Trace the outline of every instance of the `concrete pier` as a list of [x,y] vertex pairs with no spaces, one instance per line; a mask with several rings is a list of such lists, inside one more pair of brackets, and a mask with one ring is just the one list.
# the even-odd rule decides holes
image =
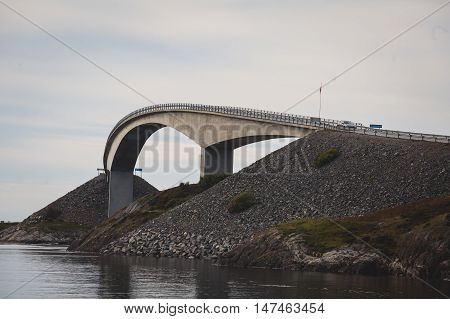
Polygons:
[[110,216],[115,212],[120,209],[126,206],[133,201],[133,185],[134,177],[133,172],[119,171],[109,171],[109,197],[108,216]]
[[202,149],[201,158],[201,165],[200,176],[202,177],[206,175],[222,175],[224,174],[229,175],[233,173],[233,156],[234,150],[231,144],[227,143],[220,143]]

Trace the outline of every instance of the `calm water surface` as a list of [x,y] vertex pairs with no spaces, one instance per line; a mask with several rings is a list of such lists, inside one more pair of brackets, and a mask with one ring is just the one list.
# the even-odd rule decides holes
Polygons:
[[[375,277],[254,269],[233,269],[217,267],[206,261],[147,257],[99,256],[66,252],[64,247],[47,246],[13,245],[0,245],[0,297],[17,298],[432,298],[441,296],[417,280],[408,278],[386,277]],[[448,295],[450,291],[450,282],[439,282],[432,284]]]

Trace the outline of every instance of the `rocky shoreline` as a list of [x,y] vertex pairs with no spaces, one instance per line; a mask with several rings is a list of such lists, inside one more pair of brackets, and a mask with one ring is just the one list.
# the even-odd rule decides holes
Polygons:
[[[277,230],[271,230],[260,235],[220,257],[218,264],[222,266],[248,268],[260,268],[281,269],[303,271],[324,272],[354,274],[375,276],[382,275],[398,275],[434,279],[438,278],[450,282],[450,261],[448,257],[449,242],[439,244],[446,247],[446,256],[437,250],[425,250],[420,248],[422,241],[412,243],[421,256],[419,260],[412,261],[413,255],[400,254],[393,256],[388,256],[383,252],[361,243],[347,245],[330,250],[324,253],[312,249],[306,245],[302,235],[292,235],[285,238]],[[428,262],[434,259],[433,263]]]
[[88,231],[87,229],[83,229],[67,231],[55,231],[49,232],[41,231],[37,229],[33,229],[24,225],[13,227],[6,229],[0,233],[0,242],[14,243],[37,244],[45,244],[66,245],[70,245],[74,241],[86,235]]
[[282,269],[325,272],[361,274],[366,275],[384,275],[392,272],[389,262],[383,255],[362,244],[356,244],[348,245],[331,250],[324,253],[320,253],[312,249],[305,244],[304,236],[296,234],[285,238],[281,233],[276,230],[271,230],[260,235],[256,236],[248,242],[238,247],[229,253],[223,255],[219,261],[220,265],[227,266],[251,268],[252,267],[261,268]]
[[122,238],[108,245],[100,250],[100,253],[106,255],[121,254],[143,256],[167,257],[199,258],[212,259],[216,259],[220,256],[228,252],[239,243],[228,237],[218,239],[212,234],[204,236],[185,232],[181,235],[174,232],[167,234],[147,232],[142,231],[133,236]]
[[[372,275],[403,275],[450,280],[450,194],[375,212],[366,216],[349,217],[332,222],[328,219],[314,218],[296,220],[253,235],[246,240],[236,241],[228,237],[217,239],[212,233],[205,236],[186,232],[180,234],[172,233],[140,231],[133,236],[122,237],[101,249],[101,254],[182,258],[196,258],[211,259],[221,266],[252,268],[262,268]],[[339,228],[351,228],[355,238]],[[392,229],[398,229],[397,234],[392,234]]]

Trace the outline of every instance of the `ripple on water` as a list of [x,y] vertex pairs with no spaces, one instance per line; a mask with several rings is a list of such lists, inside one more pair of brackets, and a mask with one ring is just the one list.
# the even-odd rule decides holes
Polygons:
[[[374,277],[259,269],[234,269],[215,266],[208,261],[167,258],[113,256],[98,256],[90,254],[68,253],[65,247],[32,245],[2,244],[0,248],[0,293],[2,297],[19,298],[426,298],[441,297],[437,293],[422,283],[411,278],[391,277]],[[450,290],[450,283],[442,281],[433,284],[448,294]]]

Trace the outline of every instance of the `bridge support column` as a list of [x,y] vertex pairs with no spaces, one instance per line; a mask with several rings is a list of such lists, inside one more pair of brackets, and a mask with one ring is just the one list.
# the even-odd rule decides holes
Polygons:
[[108,217],[109,217],[118,210],[126,206],[133,201],[133,183],[134,179],[133,172],[119,171],[109,171],[109,196]]
[[200,176],[202,177],[206,175],[219,175],[224,174],[231,175],[233,172],[233,151],[234,149],[230,143],[219,143],[202,149],[201,156],[201,165]]

